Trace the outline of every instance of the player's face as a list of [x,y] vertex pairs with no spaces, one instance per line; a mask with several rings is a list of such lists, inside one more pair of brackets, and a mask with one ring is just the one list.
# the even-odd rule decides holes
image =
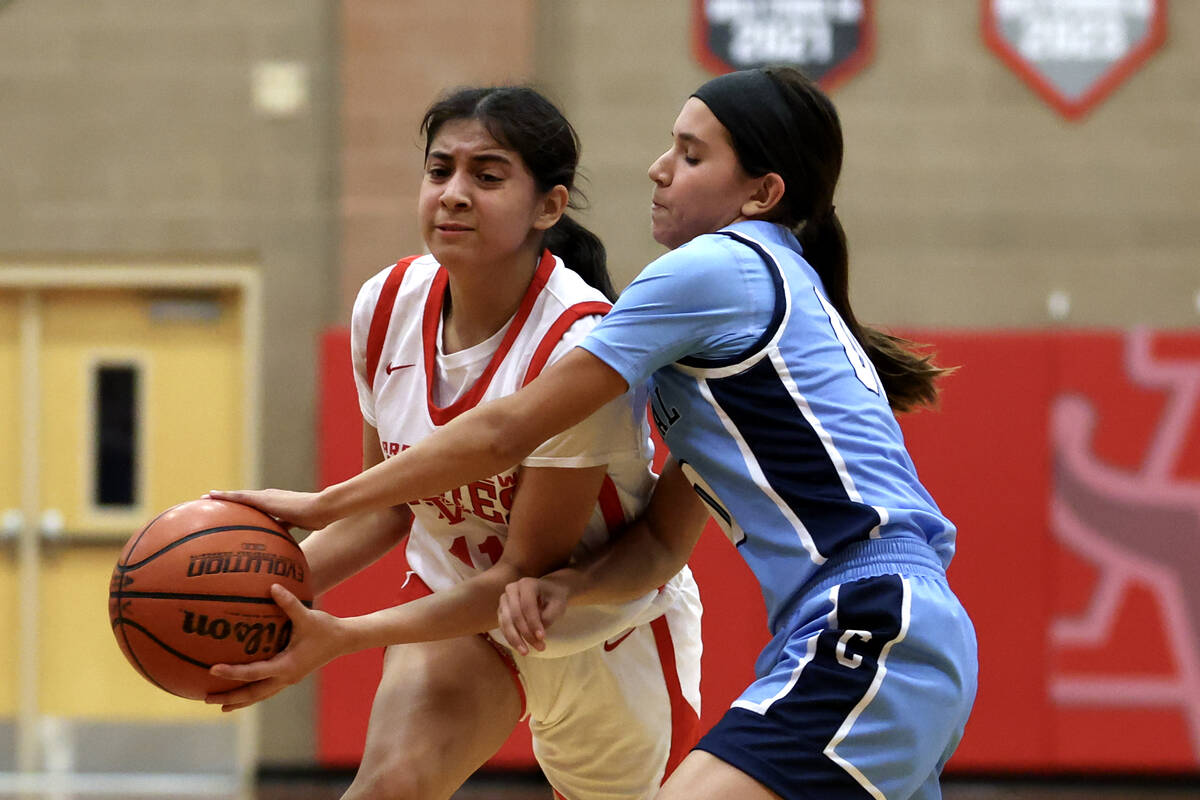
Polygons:
[[443,124],[430,144],[419,195],[419,221],[423,237],[432,254],[443,264],[493,263],[515,255],[534,246],[543,227],[545,195],[538,191],[535,181],[519,154],[499,144],[477,119],[451,120]]
[[673,145],[651,165],[648,174],[655,185],[651,210],[654,240],[670,248],[675,248],[702,234],[713,231],[742,218],[742,206],[755,192],[759,182],[747,174],[738,162],[728,132],[702,101],[694,97],[687,100],[676,120],[672,131]]

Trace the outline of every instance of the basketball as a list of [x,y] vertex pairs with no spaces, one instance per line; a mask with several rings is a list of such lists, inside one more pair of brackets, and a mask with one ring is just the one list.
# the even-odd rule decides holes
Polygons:
[[243,683],[214,677],[207,671],[217,663],[240,664],[269,658],[287,646],[292,623],[270,596],[270,586],[277,582],[310,606],[312,598],[306,559],[290,533],[271,517],[249,506],[215,499],[200,499],[176,505],[158,515],[130,538],[119,557],[110,581],[109,610],[113,632],[124,655],[138,672],[157,687],[181,697],[202,700],[207,694],[235,688]]

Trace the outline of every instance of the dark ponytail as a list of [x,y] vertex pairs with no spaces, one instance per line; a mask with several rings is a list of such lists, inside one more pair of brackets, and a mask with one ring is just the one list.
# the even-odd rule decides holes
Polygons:
[[606,267],[606,250],[601,240],[589,230],[565,213],[555,225],[546,232],[543,245],[582,277],[584,281],[604,294],[610,301],[614,301],[617,295]]
[[[558,185],[564,186],[569,194],[568,208],[580,208],[581,195],[575,185],[580,147],[577,133],[556,106],[533,88],[521,86],[458,88],[445,95],[427,110],[421,125],[426,141],[426,154],[440,127],[450,120],[477,119],[498,143],[519,154],[532,175],[540,191],[546,192]],[[611,300],[617,298],[607,270],[605,249],[599,238],[565,213],[555,225],[545,233],[543,246],[562,259],[565,265],[576,272],[590,285]]]
[[942,368],[933,363],[933,355],[922,351],[925,347],[861,323],[856,319],[849,299],[848,252],[844,231],[833,207],[824,216],[804,222],[797,233],[806,260],[820,276],[827,297],[865,351],[879,375],[891,406],[897,412],[909,412],[922,405],[935,405],[938,396],[937,379],[956,368]]
[[866,352],[878,372],[892,408],[900,413],[937,402],[937,379],[954,370],[936,366],[924,346],[859,323],[850,305],[847,240],[832,201],[842,162],[843,139],[837,112],[829,98],[797,69],[774,66],[763,70],[790,111],[791,134],[787,145],[746,157],[738,147],[738,136],[733,141],[743,166],[754,176],[777,171],[785,180],[785,194],[775,221],[792,227],[801,243],[805,259],[819,275],[828,298]]

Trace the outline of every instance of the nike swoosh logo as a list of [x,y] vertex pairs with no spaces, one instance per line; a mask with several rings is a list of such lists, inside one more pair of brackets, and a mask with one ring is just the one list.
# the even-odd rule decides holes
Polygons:
[[605,641],[602,648],[606,651],[612,651],[618,646],[629,636],[633,633],[635,629],[631,629],[613,641]]
[[393,372],[397,370],[415,366],[415,364],[403,364],[397,365],[389,363],[386,368],[386,372],[389,376]]

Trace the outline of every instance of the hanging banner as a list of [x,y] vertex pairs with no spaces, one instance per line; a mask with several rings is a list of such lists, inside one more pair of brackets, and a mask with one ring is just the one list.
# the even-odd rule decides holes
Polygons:
[[1069,119],[1077,119],[1087,113],[1139,67],[1166,40],[1166,0],[983,0],[982,26],[986,43],[1047,101]]
[[693,0],[693,44],[696,58],[704,66],[717,74],[770,65],[786,65],[796,67],[828,90],[860,70],[870,59],[874,46],[873,0]]

